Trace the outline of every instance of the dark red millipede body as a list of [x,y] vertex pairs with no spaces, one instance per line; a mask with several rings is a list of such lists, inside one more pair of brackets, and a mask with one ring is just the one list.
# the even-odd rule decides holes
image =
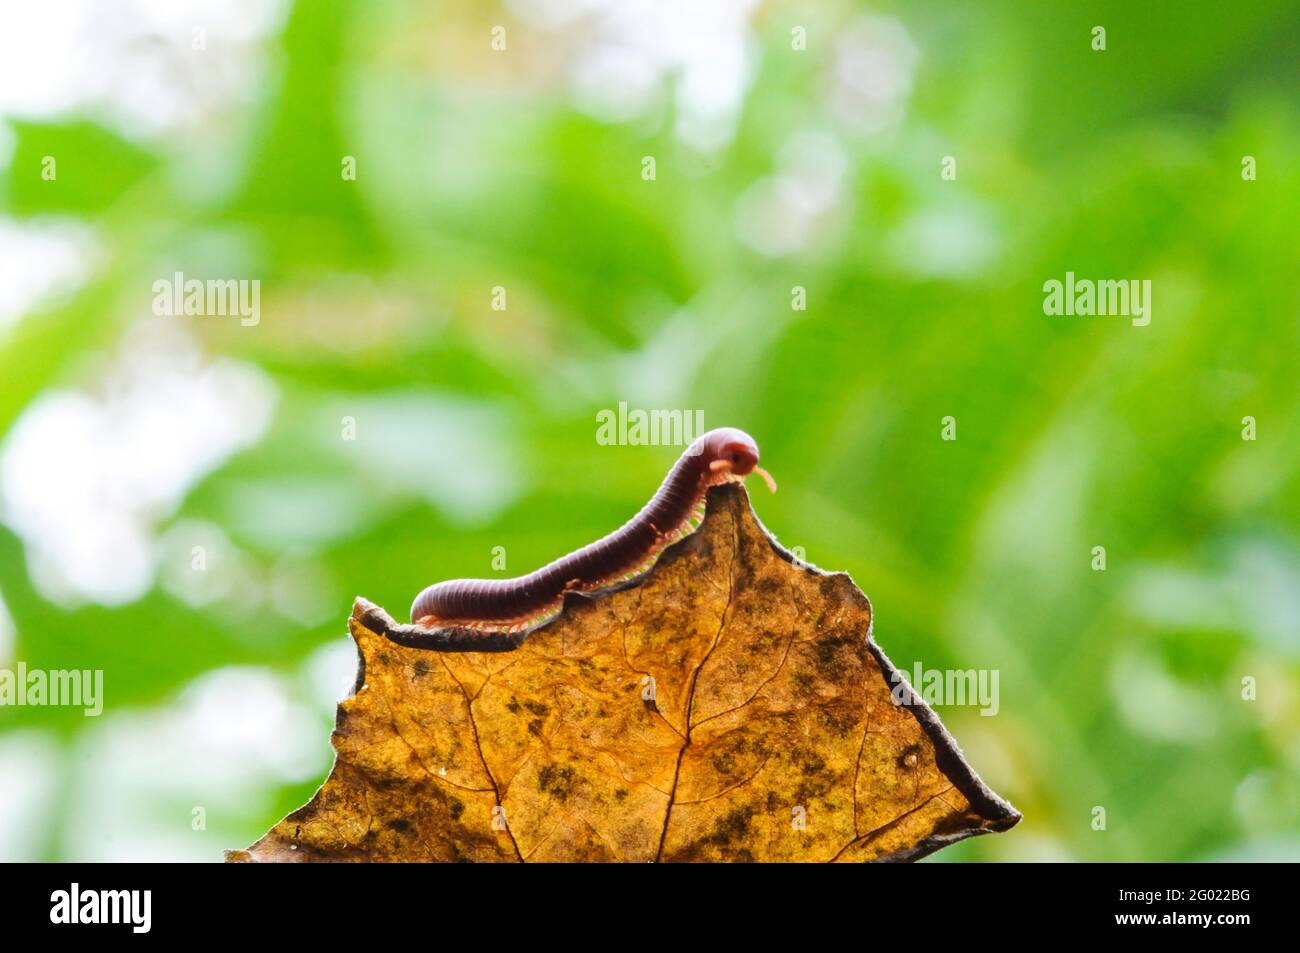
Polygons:
[[[423,590],[412,604],[411,622],[426,628],[471,630],[468,638],[491,642],[488,633],[523,633],[559,613],[566,592],[589,592],[610,586],[647,570],[664,547],[692,531],[700,518],[708,488],[729,481],[740,481],[751,472],[759,473],[775,492],[775,481],[758,465],[759,451],[751,436],[735,428],[718,428],[698,437],[681,455],[653,497],[638,514],[614,532],[527,575],[503,580],[463,579],[438,583]],[[444,640],[430,640],[428,646],[456,650]]]

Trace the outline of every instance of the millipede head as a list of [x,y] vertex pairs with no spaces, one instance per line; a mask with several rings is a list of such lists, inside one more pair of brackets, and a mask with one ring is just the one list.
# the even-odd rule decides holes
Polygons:
[[769,473],[758,465],[759,451],[756,442],[746,433],[734,428],[723,428],[710,433],[706,438],[712,438],[712,458],[709,468],[714,473],[732,479],[742,479],[751,473],[756,473],[763,478],[772,492],[776,491],[776,483]]

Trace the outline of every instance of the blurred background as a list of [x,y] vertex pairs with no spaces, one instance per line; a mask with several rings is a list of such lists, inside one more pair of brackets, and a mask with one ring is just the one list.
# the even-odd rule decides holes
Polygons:
[[[1300,305],[1296,224],[1300,214],[1300,33],[1293,4],[991,4],[513,0],[503,4],[257,0],[53,0],[0,11],[0,668],[104,670],[105,709],[0,707],[0,859],[221,859],[309,798],[332,764],[328,733],[356,666],[344,619],[358,593],[403,616],[418,589],[441,578],[490,574],[494,546],[514,576],[612,530],[646,501],[679,449],[598,444],[596,413],[618,407],[703,409],[705,426],[736,425],[755,435],[782,491],[753,497],[766,526],[820,567],[848,571],[876,605],[876,638],[899,667],[998,669],[1001,709],[938,708],[979,772],[1026,815],[1011,834],[963,842],[932,861],[1300,859]],[[1152,280],[1152,323],[1043,314],[1043,282],[1065,276]],[[260,318],[155,316],[153,283],[174,276],[260,280]],[[944,416],[956,418],[957,441],[939,439]]]

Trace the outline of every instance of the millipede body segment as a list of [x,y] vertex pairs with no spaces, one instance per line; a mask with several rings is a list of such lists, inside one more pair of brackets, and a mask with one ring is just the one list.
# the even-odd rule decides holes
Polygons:
[[455,628],[489,632],[517,632],[533,628],[560,613],[566,592],[592,592],[632,579],[649,570],[663,549],[692,532],[703,518],[705,498],[709,487],[730,481],[741,481],[751,472],[760,474],[774,492],[777,487],[769,474],[758,465],[759,451],[750,435],[733,428],[719,428],[701,435],[683,452],[651,500],[632,519],[610,534],[527,575],[507,580],[461,579],[433,584],[421,592],[412,605],[411,622],[426,628]]

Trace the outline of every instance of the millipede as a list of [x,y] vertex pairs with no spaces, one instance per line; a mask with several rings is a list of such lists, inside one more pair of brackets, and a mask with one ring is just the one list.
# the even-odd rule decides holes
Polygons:
[[665,548],[693,533],[703,520],[708,489],[727,482],[742,482],[751,472],[760,475],[774,493],[776,482],[759,464],[759,451],[754,439],[736,428],[718,428],[699,436],[680,456],[650,501],[629,521],[605,537],[564,556],[527,575],[508,579],[462,579],[440,582],[423,589],[410,608],[413,626],[438,631],[436,638],[424,638],[409,626],[403,635],[391,631],[388,637],[407,645],[451,651],[499,651],[517,646],[525,635],[560,615],[567,592],[590,594],[634,581],[649,571]]

